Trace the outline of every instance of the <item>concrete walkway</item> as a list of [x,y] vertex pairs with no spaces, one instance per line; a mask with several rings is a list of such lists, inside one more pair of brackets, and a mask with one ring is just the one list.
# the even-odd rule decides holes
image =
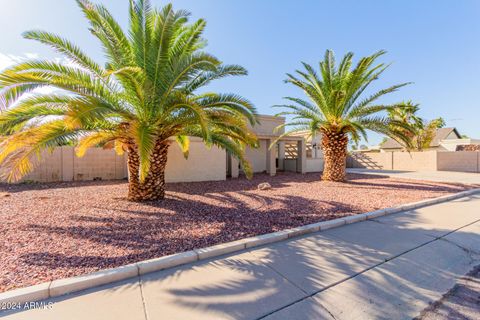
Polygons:
[[366,174],[382,175],[394,178],[401,178],[418,180],[429,181],[444,182],[453,183],[476,184],[480,185],[480,173],[461,172],[445,171],[410,171],[388,170],[360,169],[358,168],[349,168],[346,172]]
[[7,319],[51,320],[62,319],[140,320],[175,319],[338,319],[411,319],[453,287],[456,281],[480,263],[480,194],[445,203],[341,227],[220,258],[175,268],[154,273],[54,300],[51,308],[1,314]]

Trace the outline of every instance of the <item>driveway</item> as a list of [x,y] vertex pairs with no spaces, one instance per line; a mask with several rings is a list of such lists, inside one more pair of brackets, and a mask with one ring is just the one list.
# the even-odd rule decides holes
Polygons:
[[356,173],[387,176],[394,178],[401,178],[418,180],[429,181],[456,183],[473,184],[480,185],[480,173],[461,172],[445,171],[410,171],[388,170],[360,169],[358,168],[350,168],[346,170],[352,173]]
[[448,202],[336,228],[219,258],[161,271],[49,301],[54,303],[49,308],[3,313],[5,319],[53,320],[58,319],[130,319],[193,319],[411,319],[422,314],[429,304],[440,299],[464,276],[480,264],[480,194]]

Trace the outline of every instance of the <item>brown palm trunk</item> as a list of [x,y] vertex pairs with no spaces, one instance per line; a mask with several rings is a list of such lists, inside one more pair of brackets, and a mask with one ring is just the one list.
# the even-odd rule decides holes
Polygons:
[[163,199],[165,195],[165,169],[167,161],[167,157],[169,144],[167,141],[158,141],[155,146],[153,153],[150,160],[150,170],[143,182],[140,181],[139,174],[140,165],[139,156],[136,147],[132,145],[128,148],[128,156],[129,184],[128,199],[132,201],[154,201]]
[[338,133],[330,131],[324,131],[322,137],[322,148],[324,156],[324,169],[323,171],[322,180],[331,181],[344,181],[346,174],[346,164],[347,150],[348,138],[346,134],[342,133]]

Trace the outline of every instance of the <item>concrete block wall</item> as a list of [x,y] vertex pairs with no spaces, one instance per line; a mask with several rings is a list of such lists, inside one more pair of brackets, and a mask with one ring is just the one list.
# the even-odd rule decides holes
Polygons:
[[437,170],[437,151],[425,151],[423,152],[392,152],[393,158],[393,164],[392,169],[396,170],[415,171],[419,171],[424,170],[429,171],[433,171]]
[[457,152],[438,152],[437,157],[437,169],[440,171],[448,171],[471,172],[480,172],[479,164],[480,160],[480,152],[476,151],[461,151]]
[[377,170],[384,169],[391,169],[392,165],[392,161],[393,161],[391,152],[379,153],[381,152],[371,152],[369,153],[357,152],[350,155],[347,160],[347,167],[356,168],[379,169]]
[[122,179],[127,177],[126,154],[119,156],[116,154],[114,150],[106,150],[99,148],[93,148],[88,150],[84,157],[80,158],[73,156],[73,178],[70,176],[64,176],[64,181],[68,181],[73,180],[78,181],[87,180],[92,180],[96,178],[100,178],[103,180],[107,180]]
[[448,171],[471,172],[480,172],[480,152],[474,151],[462,151],[456,152],[431,150],[422,152],[386,152],[380,153],[376,152],[360,153],[354,153],[350,155],[347,162],[347,166],[351,168],[362,168],[384,170],[426,171]]
[[23,177],[22,181],[27,181],[29,180],[43,182],[47,182],[62,181],[63,177],[63,146],[62,148],[58,148],[51,151],[47,150],[42,151],[39,158],[35,157],[32,161],[35,169],[29,174],[27,176]]
[[[91,180],[98,179],[107,180],[124,179],[128,177],[127,161],[127,154],[120,156],[116,154],[114,150],[107,150],[100,148],[90,148],[82,158],[76,157],[74,147],[65,146],[49,151],[43,151],[40,160],[34,159],[35,169],[20,181],[50,182]],[[167,165],[165,174],[166,182],[184,182],[226,180],[226,154],[224,150],[214,146],[208,149],[201,140],[196,138],[191,138],[189,157],[185,159],[178,145],[173,140],[169,150]]]
[[40,160],[35,159],[33,160],[35,168],[31,173],[23,177],[22,181],[52,182],[65,181],[76,181],[91,180],[98,178],[104,180],[123,179],[127,177],[126,155],[118,156],[114,150],[107,150],[100,148],[92,148],[88,150],[84,157],[79,158],[75,154],[75,147],[63,146],[57,148],[52,151],[44,150],[41,154]]

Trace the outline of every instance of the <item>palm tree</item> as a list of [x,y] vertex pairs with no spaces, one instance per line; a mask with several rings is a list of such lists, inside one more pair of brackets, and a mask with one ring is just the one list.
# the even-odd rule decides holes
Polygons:
[[347,146],[349,139],[357,142],[362,137],[367,140],[366,130],[370,130],[403,140],[407,139],[402,132],[391,130],[392,124],[397,127],[408,128],[404,123],[378,114],[383,111],[392,110],[396,105],[375,104],[379,98],[406,85],[407,83],[392,86],[362,98],[363,94],[370,84],[382,74],[388,66],[382,63],[374,65],[378,57],[382,56],[385,52],[381,51],[361,59],[352,70],[352,63],[353,53],[347,53],[336,67],[333,51],[327,50],[323,61],[319,63],[320,73],[319,75],[310,64],[303,63],[304,71],[296,70],[297,76],[288,73],[285,82],[290,83],[303,90],[309,100],[290,97],[284,98],[290,102],[284,105],[274,106],[288,109],[278,114],[292,116],[292,121],[278,127],[278,129],[285,127],[290,128],[285,131],[284,135],[306,131],[311,135],[322,134],[322,147],[325,161],[322,179],[330,181],[343,181],[345,177]]
[[[128,152],[129,189],[128,198],[135,201],[164,199],[165,188],[164,175],[169,145],[175,140],[187,157],[189,148],[189,136],[201,137],[208,145],[215,145],[225,149],[239,159],[246,173],[251,174],[250,166],[244,155],[245,146],[256,146],[256,137],[247,126],[247,122],[256,123],[256,110],[249,101],[235,94],[195,93],[213,80],[227,76],[246,75],[247,71],[239,65],[225,65],[215,57],[203,51],[206,43],[202,36],[206,23],[201,19],[190,24],[188,20],[189,12],[175,11],[168,5],[159,10],[152,8],[148,0],[131,0],[129,10],[129,30],[125,33],[106,8],[85,0],[76,0],[89,23],[91,32],[101,43],[107,61],[104,67],[97,63],[70,41],[54,34],[41,31],[25,32],[24,37],[49,45],[66,57],[70,63],[62,63],[51,61],[25,61],[5,70],[0,75],[1,99],[8,109],[0,115],[0,134],[6,136],[0,146],[0,164],[8,167],[8,180],[17,180],[32,169],[30,158],[44,149],[78,139],[77,155],[82,156],[89,147],[100,146],[115,148],[118,153]],[[56,93],[40,94],[33,90],[46,86],[60,89]]]
[[429,148],[431,143],[435,136],[437,129],[445,126],[445,121],[441,117],[428,121],[423,119],[417,115],[419,109],[419,104],[415,104],[410,101],[402,104],[403,108],[396,108],[388,111],[388,115],[390,119],[402,122],[410,127],[408,130],[392,125],[392,130],[396,130],[402,132],[409,139],[407,140],[395,139],[408,151],[422,151]]
[[414,127],[421,127],[423,122],[421,118],[417,114],[420,108],[420,104],[416,104],[411,101],[408,101],[401,104],[403,108],[396,108],[388,110],[388,116],[393,119],[401,121],[405,123],[409,124]]

